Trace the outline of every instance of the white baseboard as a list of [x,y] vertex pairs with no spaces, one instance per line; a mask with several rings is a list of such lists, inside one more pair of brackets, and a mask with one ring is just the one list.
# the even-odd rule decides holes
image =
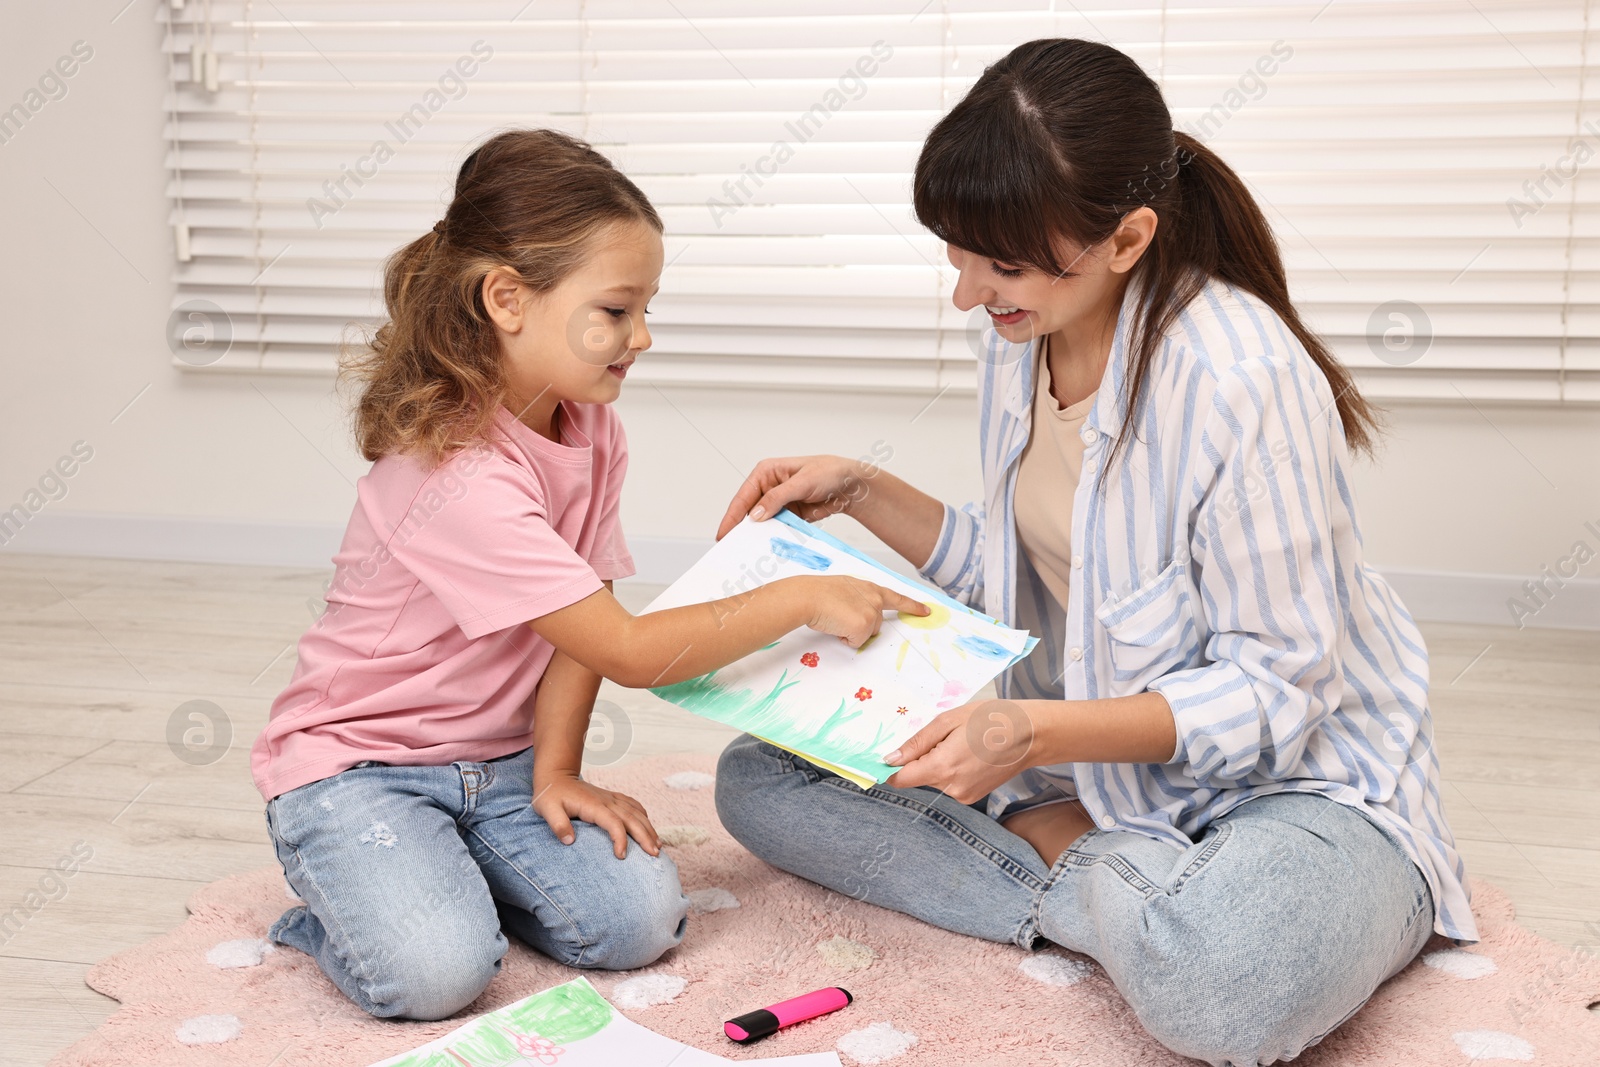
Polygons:
[[1600,580],[1579,578],[1565,580],[1563,586],[1546,585],[1546,593],[1534,598],[1525,588],[1528,576],[1462,573],[1379,566],[1378,570],[1392,584],[1411,613],[1418,620],[1540,628],[1600,630]]
[[[0,552],[296,567],[326,569],[342,538],[343,527],[329,524],[264,523],[234,520],[56,512],[46,509],[37,514],[1,548]],[[1416,618],[1431,621],[1573,629],[1600,630],[1600,579],[1574,578],[1535,601],[1526,592],[1528,577],[1378,567]],[[629,541],[638,571],[630,581],[665,585],[683,573],[711,544],[710,538],[630,537]],[[915,574],[900,558],[881,551],[869,553],[901,574]],[[1515,600],[1535,610],[1517,615],[1511,608]]]
[[316,568],[329,568],[343,536],[343,525],[300,523],[276,523],[191,517],[164,517],[51,511],[47,508],[32,516],[23,528],[6,542],[0,552],[95,557]]

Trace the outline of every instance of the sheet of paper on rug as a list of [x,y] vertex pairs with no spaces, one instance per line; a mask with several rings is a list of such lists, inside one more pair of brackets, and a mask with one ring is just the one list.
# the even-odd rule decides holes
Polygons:
[[1038,639],[1021,630],[1012,629],[925,584],[904,577],[785,509],[765,523],[744,519],[644,610],[654,611],[743,594],[783,578],[804,575],[851,575],[894,589],[931,606],[925,618],[896,612],[860,649],[852,649],[837,638],[802,627],[729,666],[689,680],[651,689],[655,694],[698,715],[739,728],[821,764],[864,787],[884,781],[897,770],[881,759],[941,712],[968,702],[990,681],[1033,649]]
[[575,1067],[717,1067],[729,1064],[772,1064],[787,1067],[841,1067],[837,1052],[736,1061],[667,1038],[624,1017],[582,976],[480,1016],[437,1039],[411,1051],[377,1062],[369,1067],[513,1067],[533,1063]]

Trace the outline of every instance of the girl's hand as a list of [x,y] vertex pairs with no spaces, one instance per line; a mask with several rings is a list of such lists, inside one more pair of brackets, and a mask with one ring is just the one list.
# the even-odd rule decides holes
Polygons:
[[932,611],[928,605],[898,592],[865,580],[845,575],[818,575],[780,579],[774,586],[788,584],[799,587],[808,604],[807,626],[820,632],[838,636],[852,648],[859,648],[881,628],[884,610],[893,610],[916,616],[926,616]]
[[877,469],[867,470],[867,464],[837,456],[819,456],[771,458],[761,461],[749,475],[732,501],[715,535],[718,541],[748,514],[757,521],[771,517],[786,506],[802,519],[811,522],[846,511],[868,493],[868,481]]
[[1026,759],[1036,740],[1034,723],[1017,702],[987,699],[944,711],[884,759],[887,764],[902,767],[885,783],[897,788],[934,787],[963,804],[972,804],[1031,765]]
[[542,783],[539,775],[535,775],[535,794],[531,806],[548,823],[558,840],[570,846],[576,838],[570,820],[574,818],[596,825],[610,834],[617,859],[625,858],[629,835],[653,857],[660,854],[659,838],[643,807],[631,797],[591,785],[570,772],[553,775]]

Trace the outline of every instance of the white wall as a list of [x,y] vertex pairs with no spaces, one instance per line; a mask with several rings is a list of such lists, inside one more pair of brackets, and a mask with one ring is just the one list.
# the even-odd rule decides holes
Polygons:
[[[87,442],[94,454],[6,551],[52,551],[291,562],[323,561],[347,515],[361,471],[329,380],[208,376],[174,369],[165,341],[174,254],[164,189],[161,99],[165,75],[151,0],[137,0],[113,23],[117,2],[90,14],[77,5],[29,5],[7,0],[0,43],[0,108],[9,107],[78,39],[94,48],[62,99],[48,102],[0,152],[0,201],[7,205],[0,270],[0,510],[21,499],[76,441]],[[1568,555],[1581,538],[1600,551],[1600,409],[1486,405],[1397,406],[1382,464],[1362,469],[1358,486],[1371,560],[1397,576],[1419,615],[1502,620],[1515,585]],[[948,394],[919,416],[927,397],[666,390],[630,382],[619,402],[634,448],[623,518],[643,564],[668,569],[709,535],[743,473],[763,455],[828,451],[859,456],[881,439],[894,450],[888,469],[955,503],[977,495],[973,398]],[[1534,621],[1600,625],[1600,585],[1570,585]],[[847,540],[868,543],[847,521],[834,520]],[[1582,570],[1587,579],[1600,579],[1599,561]]]

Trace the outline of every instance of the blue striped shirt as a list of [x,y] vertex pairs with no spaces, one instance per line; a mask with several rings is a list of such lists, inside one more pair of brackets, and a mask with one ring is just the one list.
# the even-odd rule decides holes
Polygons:
[[1212,278],[1159,342],[1133,432],[1113,461],[1107,459],[1121,428],[1127,337],[1140,292],[1131,284],[1124,298],[1104,378],[1082,432],[1086,458],[1073,505],[1071,595],[1063,613],[1017,545],[1012,495],[1019,458],[1029,437],[1036,341],[1017,346],[989,332],[979,385],[979,432],[985,501],[946,509],[937,544],[920,573],[959,600],[1042,637],[1034,652],[997,680],[1001,698],[1087,700],[1159,691],[1172,707],[1179,741],[1165,764],[1076,763],[1030,768],[990,794],[990,815],[1075,796],[1100,827],[1138,832],[1186,847],[1214,819],[1252,797],[1281,791],[1314,792],[1362,809],[1391,831],[1424,873],[1434,898],[1436,931],[1462,942],[1477,940],[1463,862],[1442,811],[1424,639],[1392,587],[1366,564],[1350,479],[1351,462],[1331,387],[1311,358],[1273,310],[1249,294]]

